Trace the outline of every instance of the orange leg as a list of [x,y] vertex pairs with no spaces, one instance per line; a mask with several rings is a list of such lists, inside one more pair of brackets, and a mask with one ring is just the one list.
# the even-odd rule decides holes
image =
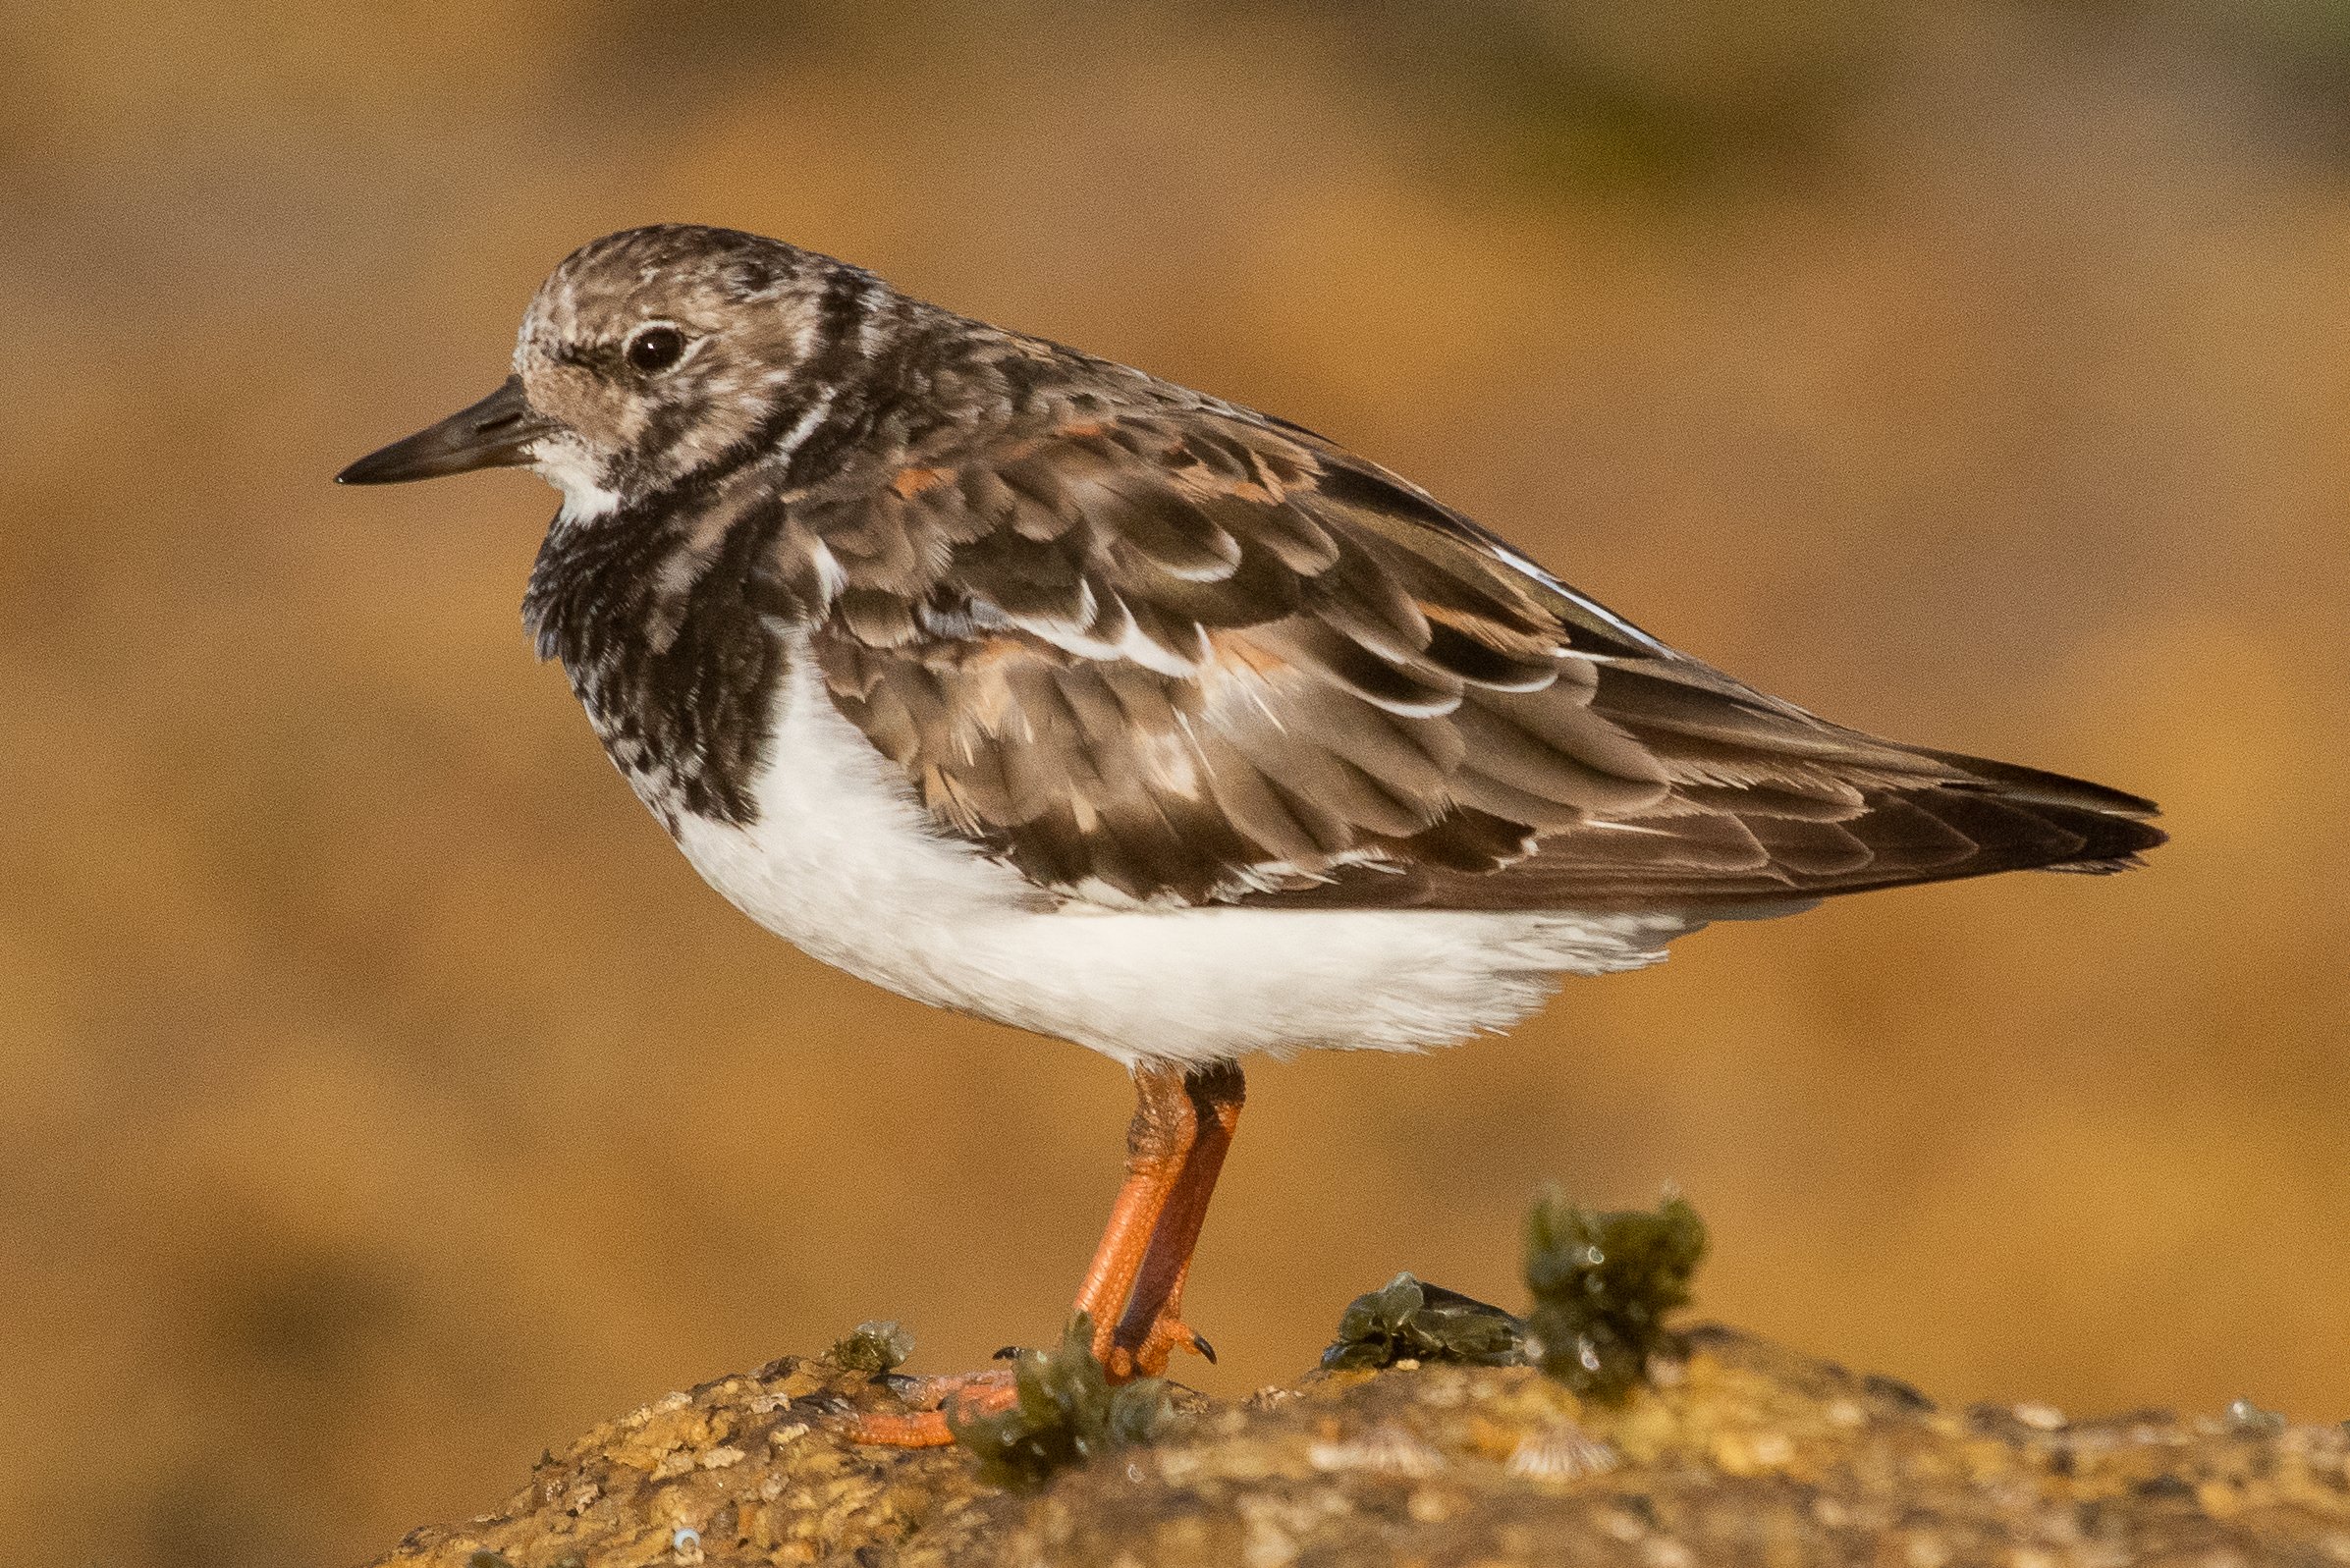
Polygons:
[[1114,1376],[1161,1376],[1177,1345],[1205,1349],[1205,1342],[1181,1321],[1181,1298],[1200,1231],[1244,1100],[1244,1083],[1237,1065],[1226,1064],[1187,1074],[1183,1086],[1192,1108],[1195,1131],[1188,1156],[1168,1196],[1118,1321],[1106,1364]]
[[1137,1107],[1128,1130],[1125,1174],[1098,1247],[1073,1306],[1094,1321],[1093,1354],[1107,1366],[1113,1365],[1117,1330],[1174,1194],[1177,1190],[1198,1137],[1200,1120],[1194,1101],[1179,1072],[1148,1068],[1135,1071]]
[[[1192,1253],[1241,1105],[1243,1084],[1239,1068],[1229,1063],[1187,1073],[1162,1068],[1136,1069],[1137,1107],[1128,1132],[1125,1173],[1099,1245],[1073,1304],[1095,1323],[1094,1351],[1114,1381],[1163,1373],[1174,1347],[1203,1343],[1180,1322],[1180,1300]],[[902,1415],[860,1416],[849,1433],[855,1441],[900,1446],[937,1446],[952,1440],[943,1407]],[[998,1372],[925,1380],[924,1398],[936,1388],[940,1403],[969,1415],[1009,1405],[1014,1392],[1008,1374]]]

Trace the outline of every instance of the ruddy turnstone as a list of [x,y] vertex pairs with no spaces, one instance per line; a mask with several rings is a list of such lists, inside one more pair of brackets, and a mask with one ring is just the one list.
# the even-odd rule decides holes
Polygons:
[[[1539,1006],[1561,976],[1638,968],[1710,919],[1788,914],[1834,894],[2027,868],[2112,872],[2161,840],[2148,800],[2051,773],[1891,741],[1828,723],[1669,648],[1409,482],[1302,426],[905,297],[869,272],[776,241],[714,228],[659,225],[597,239],[561,263],[528,306],[508,379],[485,400],[349,466],[344,483],[395,482],[499,466],[530,466],[564,493],[528,583],[524,614],[542,655],[559,659],[611,759],[705,879],[745,913],[813,955],[912,999],[1078,1043],[1129,1066],[1138,1092],[1123,1184],[1077,1298],[1113,1377],[1159,1373],[1176,1345],[1201,1345],[1180,1315],[1187,1264],[1242,1101],[1242,1056],[1314,1048],[1418,1050],[1507,1027]],[[944,1441],[937,1410],[865,1423],[875,1440]]]

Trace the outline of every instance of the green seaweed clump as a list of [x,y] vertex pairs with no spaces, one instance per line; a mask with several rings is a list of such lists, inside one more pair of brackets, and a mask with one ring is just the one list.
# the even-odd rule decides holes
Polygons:
[[1072,1318],[1058,1349],[1019,1351],[1013,1372],[1015,1400],[1010,1408],[963,1419],[951,1400],[946,1408],[949,1426],[956,1443],[977,1457],[982,1481],[1001,1486],[1029,1488],[1064,1467],[1120,1447],[1147,1442],[1161,1430],[1173,1412],[1165,1380],[1146,1378],[1113,1385],[1090,1348],[1093,1331],[1090,1316],[1080,1313]]
[[890,1373],[907,1359],[913,1347],[913,1335],[897,1321],[869,1321],[859,1325],[849,1335],[836,1342],[829,1353],[829,1359],[844,1370],[878,1378]]
[[1502,1309],[1401,1272],[1384,1288],[1355,1298],[1342,1313],[1336,1339],[1323,1353],[1320,1365],[1327,1370],[1382,1369],[1403,1360],[1507,1366],[1525,1364],[1525,1323]]
[[1692,1206],[1669,1191],[1656,1211],[1590,1212],[1574,1207],[1555,1185],[1537,1199],[1526,1225],[1526,1278],[1536,1303],[1527,1323],[1528,1349],[1545,1371],[1583,1396],[1611,1402],[1623,1398],[1645,1376],[1651,1356],[1676,1342],[1663,1320],[1690,1299],[1689,1282],[1707,1248],[1706,1228]]

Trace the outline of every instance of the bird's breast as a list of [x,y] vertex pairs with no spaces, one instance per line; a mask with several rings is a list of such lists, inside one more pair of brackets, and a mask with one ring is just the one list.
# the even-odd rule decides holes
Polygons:
[[773,582],[755,567],[772,530],[754,520],[721,534],[715,547],[695,545],[644,518],[628,516],[552,532],[534,571],[524,613],[543,652],[558,658],[608,755],[641,799],[670,827],[689,815],[742,824],[753,815],[752,784],[764,759],[776,693],[785,676],[792,641]]

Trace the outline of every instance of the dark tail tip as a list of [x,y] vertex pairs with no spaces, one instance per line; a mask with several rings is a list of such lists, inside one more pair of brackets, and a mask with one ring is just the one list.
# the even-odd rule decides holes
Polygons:
[[1934,753],[1939,758],[1966,771],[1972,780],[1942,786],[1949,793],[1974,794],[2025,815],[2051,830],[2078,840],[2078,846],[2039,862],[2043,869],[2099,874],[2141,866],[2143,853],[2167,842],[2168,835],[2150,821],[2160,814],[2157,802],[2139,795],[2052,772],[1951,753]]

